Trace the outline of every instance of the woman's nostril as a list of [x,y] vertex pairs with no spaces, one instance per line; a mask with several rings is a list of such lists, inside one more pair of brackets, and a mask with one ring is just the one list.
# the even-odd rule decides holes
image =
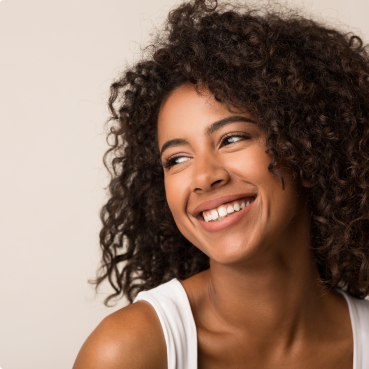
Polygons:
[[218,184],[220,184],[222,181],[222,179],[220,179],[218,180],[213,182],[212,185],[212,186]]

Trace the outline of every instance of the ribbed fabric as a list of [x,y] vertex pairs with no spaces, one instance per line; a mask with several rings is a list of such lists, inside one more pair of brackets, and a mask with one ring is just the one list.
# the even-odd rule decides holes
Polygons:
[[353,334],[354,348],[353,369],[369,369],[369,300],[360,300],[353,297],[340,289],[335,289],[339,292],[344,296],[347,302],[349,309],[352,327]]
[[[164,333],[167,350],[167,355],[168,369],[197,369],[197,334],[196,327],[187,295],[181,283],[176,278],[148,291],[140,292],[133,302],[144,300],[150,303],[154,308],[159,318]],[[337,289],[345,298],[348,305],[353,333],[354,345],[353,369],[369,369],[369,301],[365,300],[360,300],[353,297],[341,290]]]
[[150,303],[154,308],[159,318],[164,333],[167,349],[167,355],[168,369],[197,369],[197,334],[196,327],[187,295],[181,283],[175,278],[149,291],[140,292],[137,296],[134,301],[144,300]]

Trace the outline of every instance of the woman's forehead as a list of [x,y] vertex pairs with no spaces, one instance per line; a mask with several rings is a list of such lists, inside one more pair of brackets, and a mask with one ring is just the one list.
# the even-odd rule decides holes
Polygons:
[[[164,135],[183,130],[188,131],[190,128],[194,130],[231,115],[234,115],[224,104],[216,100],[211,92],[204,88],[197,92],[195,85],[184,85],[173,91],[163,102],[159,111],[158,118],[158,135]],[[241,116],[246,114],[237,114]]]

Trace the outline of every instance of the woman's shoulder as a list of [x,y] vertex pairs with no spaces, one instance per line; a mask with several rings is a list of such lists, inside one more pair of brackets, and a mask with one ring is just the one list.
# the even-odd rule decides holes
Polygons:
[[100,368],[109,369],[124,368],[137,369],[141,368],[150,369],[161,369],[166,368],[166,345],[164,336],[158,316],[152,306],[147,301],[138,301],[130,305],[121,309],[105,318],[87,339],[80,351],[74,364],[73,369],[95,369]]

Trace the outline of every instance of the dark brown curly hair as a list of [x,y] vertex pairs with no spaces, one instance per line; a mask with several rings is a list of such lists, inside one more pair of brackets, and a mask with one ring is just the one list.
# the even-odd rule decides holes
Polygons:
[[210,259],[179,232],[166,201],[163,170],[160,164],[157,140],[157,116],[162,101],[174,89],[184,84],[207,87],[217,100],[230,107],[250,112],[267,135],[266,146],[273,159],[267,170],[279,175],[284,187],[284,179],[277,167],[283,164],[295,182],[309,181],[313,186],[306,190],[311,217],[311,244],[322,282],[329,288],[340,287],[357,298],[364,298],[369,291],[369,59],[367,48],[358,36],[333,29],[291,11],[259,10],[227,4],[220,5],[215,1],[195,0],[180,5],[169,13],[165,28],[146,51],[146,56],[111,85],[109,104],[111,116],[108,122],[110,147],[103,158],[112,175],[109,190],[110,197],[101,212],[103,227],[100,234],[102,264],[95,282],[97,287],[107,278],[115,292],[105,300],[105,305],[113,298],[125,295],[131,303],[139,291],[151,289],[175,277],[182,280],[208,268]]

